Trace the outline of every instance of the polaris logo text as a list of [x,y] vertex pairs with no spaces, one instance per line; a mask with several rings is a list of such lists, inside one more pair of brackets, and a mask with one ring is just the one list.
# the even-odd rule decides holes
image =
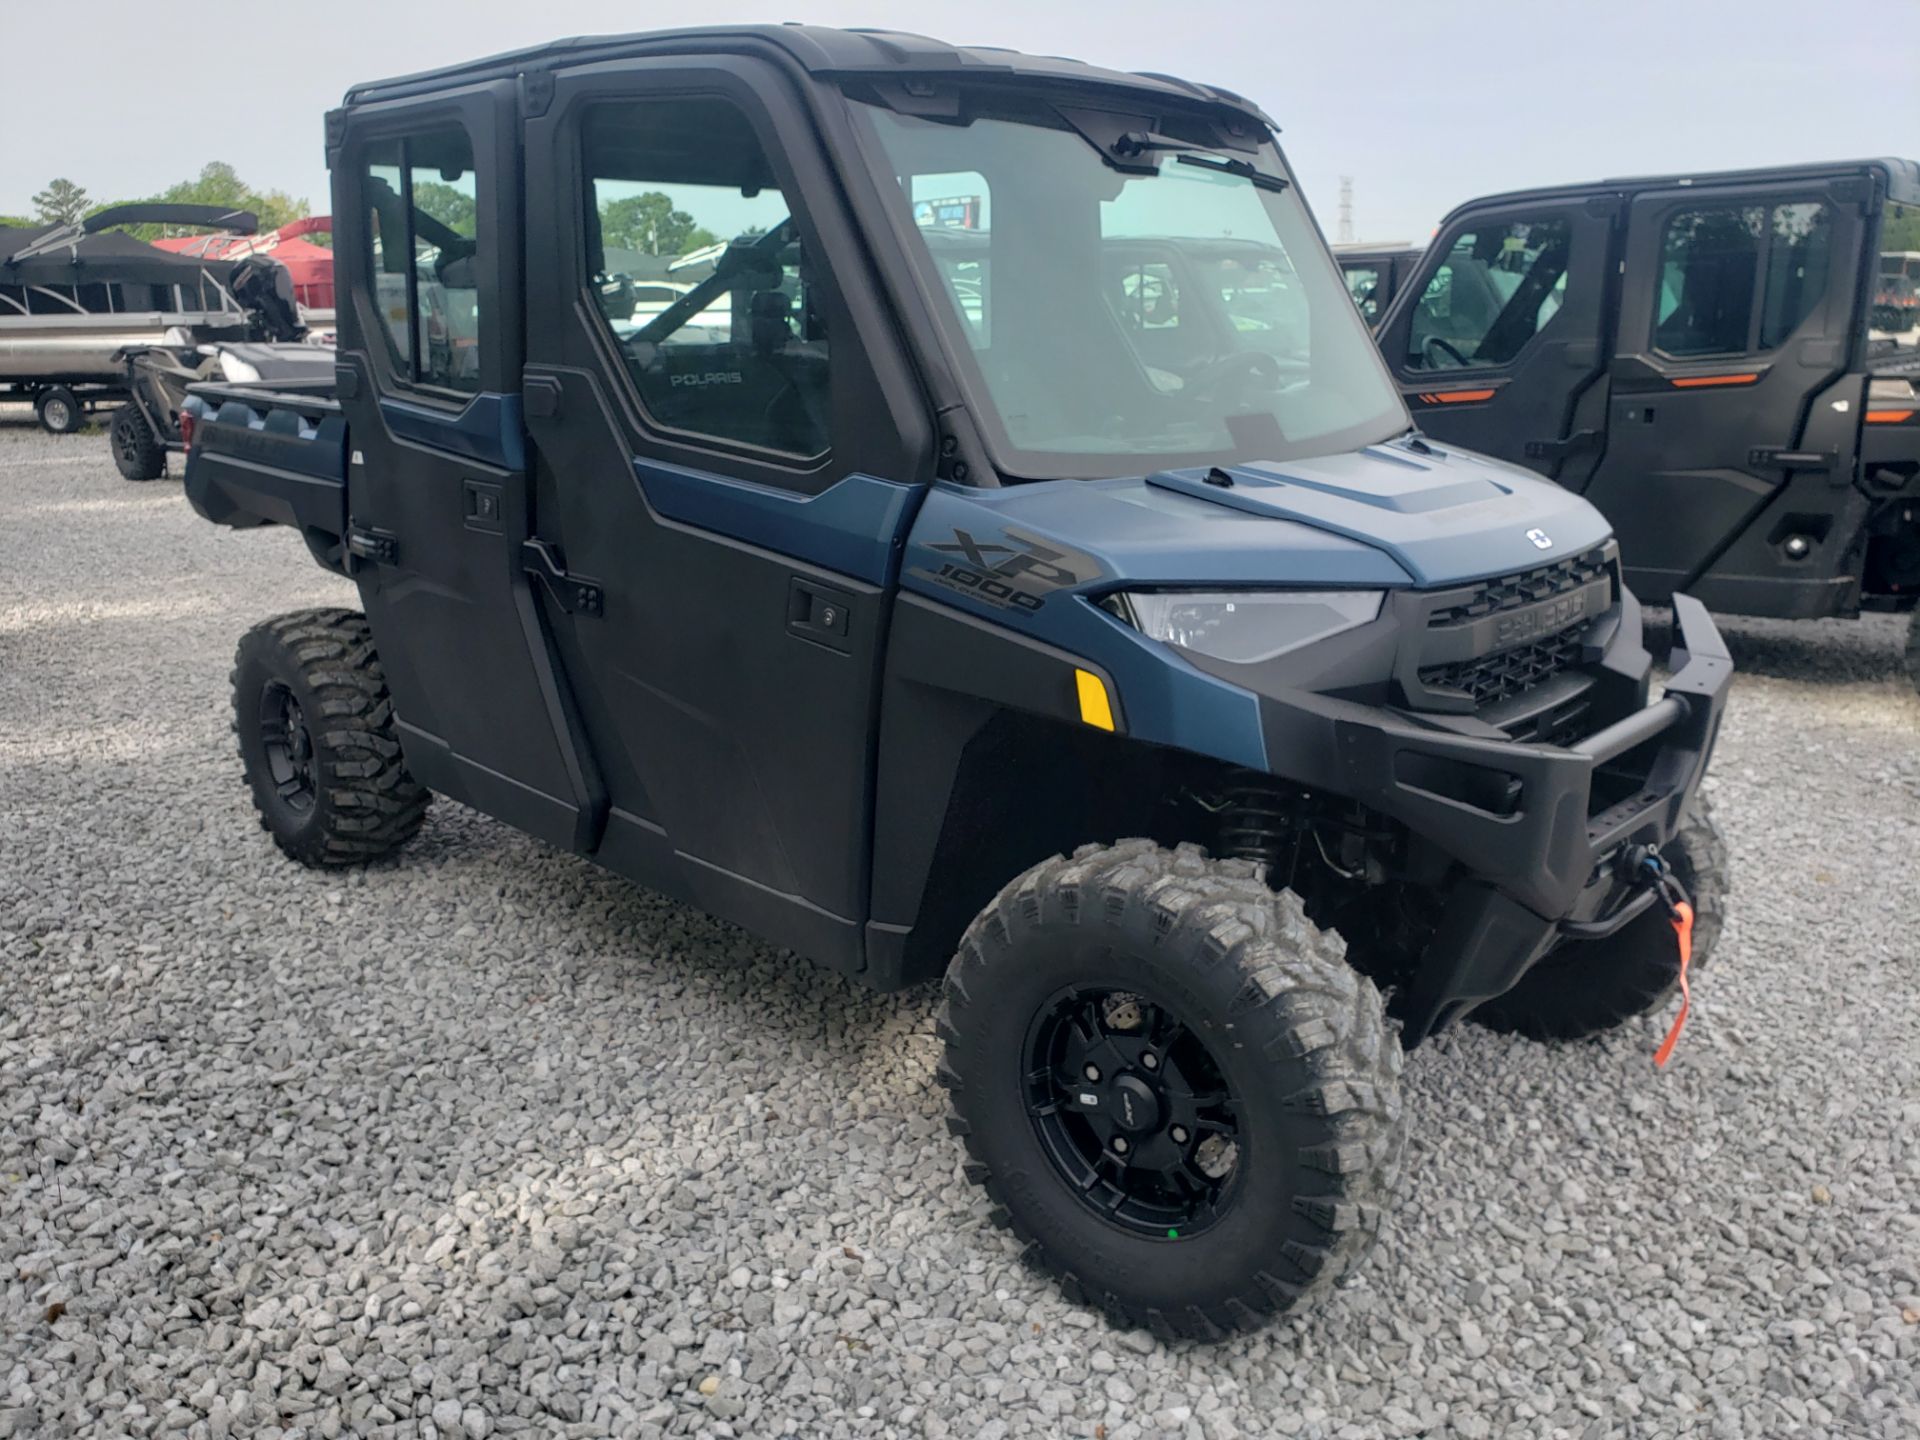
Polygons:
[[1587,609],[1586,595],[1572,594],[1529,609],[1500,617],[1495,630],[1495,642],[1498,647],[1504,648],[1520,644],[1540,635],[1560,630],[1583,616]]
[[703,372],[699,373],[675,374],[669,378],[673,387],[719,385],[723,384],[734,385],[743,383],[743,376],[741,372]]

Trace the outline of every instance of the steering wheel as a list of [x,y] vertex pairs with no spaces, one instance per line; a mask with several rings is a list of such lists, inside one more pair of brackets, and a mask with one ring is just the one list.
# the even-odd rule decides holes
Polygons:
[[1257,386],[1268,392],[1279,389],[1283,379],[1281,367],[1274,357],[1262,351],[1244,349],[1208,362],[1194,372],[1184,377],[1185,387],[1195,398],[1207,401],[1224,398],[1230,402],[1242,399]]
[[1450,364],[1457,367],[1464,367],[1470,364],[1466,356],[1449,341],[1436,333],[1425,337],[1421,351],[1423,363],[1427,368],[1444,368],[1439,357],[1444,355]]

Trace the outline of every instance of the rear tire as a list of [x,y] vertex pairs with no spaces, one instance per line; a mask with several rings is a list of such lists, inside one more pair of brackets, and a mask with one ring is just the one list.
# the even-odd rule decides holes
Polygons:
[[1905,664],[1910,679],[1916,691],[1920,691],[1920,609],[1915,609],[1909,622],[1905,654]]
[[949,970],[937,1029],[946,1047],[939,1073],[954,1105],[949,1128],[966,1142],[968,1177],[986,1189],[993,1221],[1025,1242],[1027,1259],[1053,1274],[1069,1299],[1165,1337],[1213,1338],[1258,1325],[1323,1289],[1357,1262],[1375,1240],[1396,1179],[1401,1144],[1400,1047],[1376,988],[1347,965],[1340,937],[1311,924],[1296,894],[1271,890],[1249,862],[1211,861],[1192,845],[1170,852],[1142,839],[1046,860],[1007,886],[970,927]]
[[363,863],[391,853],[419,830],[431,795],[407,772],[393,718],[393,707],[365,616],[343,608],[301,611],[259,624],[241,639],[232,676],[236,732],[244,768],[262,824],[285,853],[305,865],[327,867]]
[[52,386],[39,392],[35,399],[36,415],[43,428],[52,434],[71,434],[82,428],[86,419],[84,408],[75,393],[64,386]]
[[[1573,1040],[1600,1034],[1661,1004],[1677,986],[1680,967],[1678,941],[1665,907],[1657,902],[1616,934],[1599,940],[1568,941],[1535,965],[1514,988],[1471,1011],[1468,1018],[1485,1028],[1543,1041]],[[1731,863],[1705,794],[1696,793],[1675,836],[1662,852],[1689,896],[1695,913],[1690,974],[1709,962],[1724,926]]]
[[165,475],[167,451],[142,411],[134,403],[126,403],[116,409],[110,425],[109,441],[116,465],[123,477],[130,481],[150,481]]

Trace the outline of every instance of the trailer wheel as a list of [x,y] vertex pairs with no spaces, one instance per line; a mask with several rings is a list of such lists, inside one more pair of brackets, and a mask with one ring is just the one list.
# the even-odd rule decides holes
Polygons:
[[396,731],[393,706],[365,616],[351,610],[330,608],[291,613],[257,625],[240,640],[233,672],[234,724],[244,768],[262,824],[285,854],[307,866],[326,867],[364,863],[395,851],[420,829],[431,795],[408,772]]
[[948,972],[937,1028],[946,1050],[937,1075],[952,1097],[951,1131],[966,1143],[966,1176],[986,1189],[993,1222],[1014,1232],[1031,1262],[1054,1275],[1070,1301],[1163,1336],[1209,1339],[1256,1326],[1318,1293],[1358,1262],[1376,1238],[1397,1177],[1401,1146],[1400,1048],[1375,986],[1348,967],[1339,937],[1310,923],[1296,894],[1272,891],[1246,862],[1212,861],[1191,845],[1170,852],[1146,840],[1129,840],[1045,861],[1008,885],[971,925]]
[[74,392],[63,386],[53,386],[39,392],[35,400],[36,414],[42,427],[52,434],[68,434],[78,431],[85,422],[85,410]]
[[148,481],[159,478],[166,473],[166,449],[152,429],[146,417],[136,404],[126,403],[115,411],[110,428],[109,440],[116,465],[123,477],[130,481]]

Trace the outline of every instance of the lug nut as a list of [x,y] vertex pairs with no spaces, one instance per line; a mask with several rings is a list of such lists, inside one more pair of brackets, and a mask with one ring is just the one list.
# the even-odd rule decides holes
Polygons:
[[1175,1125],[1170,1129],[1170,1138],[1177,1144],[1185,1144],[1189,1137],[1188,1131],[1183,1126]]
[[1124,1136],[1115,1138],[1112,1142],[1112,1147],[1116,1153],[1124,1155],[1130,1150],[1130,1143]]
[[1141,1058],[1141,1062],[1144,1067],[1149,1070],[1153,1070],[1157,1069],[1159,1062],[1158,1057],[1153,1052],[1145,1052]]
[[1089,1063],[1084,1066],[1083,1074],[1089,1082],[1098,1082],[1101,1078],[1101,1072],[1096,1065]]

